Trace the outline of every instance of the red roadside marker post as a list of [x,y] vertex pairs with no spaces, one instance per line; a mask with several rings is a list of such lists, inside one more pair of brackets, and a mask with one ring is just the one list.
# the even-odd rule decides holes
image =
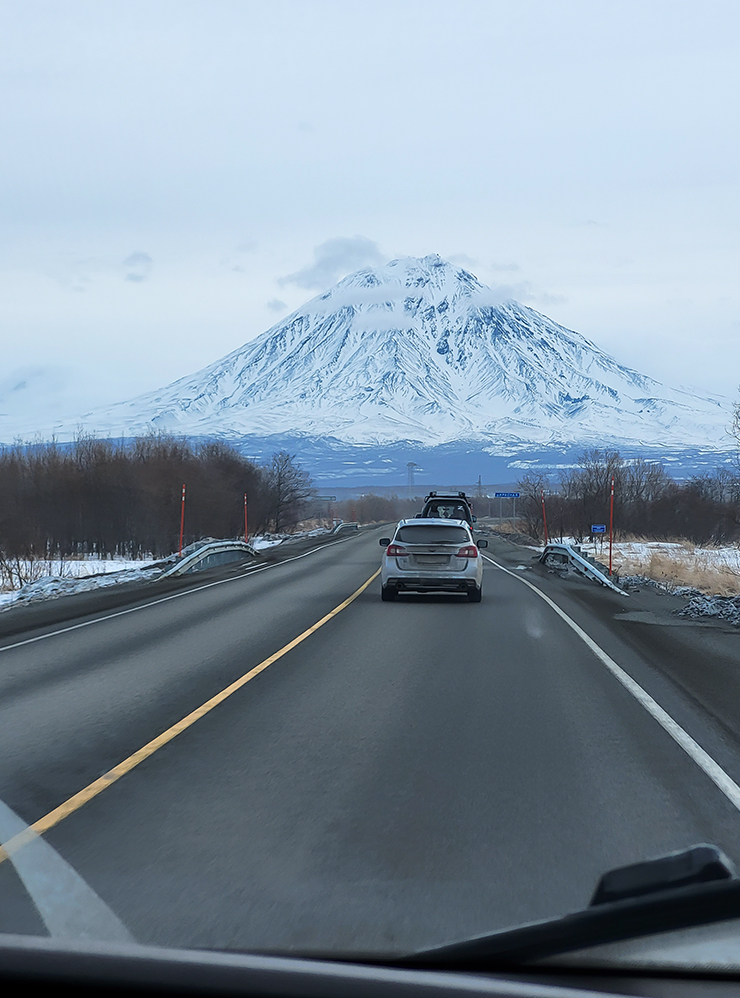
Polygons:
[[610,502],[610,523],[609,546],[609,575],[612,576],[612,564],[613,542],[613,520],[614,498],[614,487],[615,479],[613,475],[611,479]]
[[543,488],[541,493],[542,507],[543,518],[544,532],[544,539],[546,545],[549,539],[548,537],[548,533],[546,517],[545,502],[544,490]]
[[246,492],[244,495],[244,522],[245,542],[249,541],[248,540],[248,496]]
[[182,484],[181,505],[181,516],[179,540],[179,556],[182,555],[184,524],[185,507],[186,485]]

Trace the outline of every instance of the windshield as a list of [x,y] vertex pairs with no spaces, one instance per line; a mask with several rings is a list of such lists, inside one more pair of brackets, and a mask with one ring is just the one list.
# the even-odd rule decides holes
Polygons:
[[451,526],[412,525],[400,527],[396,534],[396,540],[406,543],[415,544],[442,543],[464,543],[469,540],[469,534],[464,528]]
[[437,503],[431,502],[426,509],[426,516],[453,519],[457,519],[470,520],[470,513],[468,507],[462,504],[442,503]]
[[740,7],[736,2],[489,0],[127,0],[5,0],[0,6],[0,218],[0,933],[250,952],[400,956],[587,909],[603,874],[706,842],[740,865],[740,295],[738,278]]

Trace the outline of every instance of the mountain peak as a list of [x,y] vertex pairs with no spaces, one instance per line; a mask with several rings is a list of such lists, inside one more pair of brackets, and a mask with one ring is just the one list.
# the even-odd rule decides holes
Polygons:
[[[530,308],[513,301],[502,302],[472,274],[433,253],[422,257],[403,257],[351,274],[250,342],[197,373],[158,391],[87,416],[86,423],[97,432],[131,435],[157,428],[190,435],[235,438],[245,435],[300,434],[362,444],[409,440],[428,445],[475,439],[492,448],[548,444],[611,445],[652,443],[665,445],[722,447],[730,407],[722,400],[670,389],[624,366],[575,331],[568,330]],[[55,428],[61,439],[66,428]]]
[[402,302],[406,300],[425,301],[436,304],[445,299],[450,303],[461,297],[490,294],[490,290],[466,270],[456,267],[436,254],[430,254],[423,257],[399,257],[382,266],[362,269],[343,278],[332,288],[308,302],[297,311],[302,315],[319,309],[325,312],[327,302],[331,309],[340,306],[372,306],[384,301]]

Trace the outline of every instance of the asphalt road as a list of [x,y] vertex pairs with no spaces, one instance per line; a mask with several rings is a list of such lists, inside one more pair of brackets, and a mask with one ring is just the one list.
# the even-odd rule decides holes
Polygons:
[[[627,601],[587,583],[568,584],[532,568],[532,553],[495,542],[489,552],[508,572],[487,562],[481,605],[452,596],[410,597],[383,605],[377,578],[334,615],[225,698],[219,695],[343,604],[374,575],[379,565],[379,529],[224,583],[179,592],[158,603],[154,588],[138,609],[74,628],[75,620],[0,638],[0,838],[6,841],[72,800],[45,832],[0,862],[0,931],[134,939],[141,943],[277,951],[407,951],[585,907],[601,871],[695,843],[713,841],[740,863],[740,811],[563,619],[522,578],[549,597],[696,740],[730,780],[740,781],[736,644],[727,630],[678,625],[639,594]],[[215,696],[213,708],[174,735],[169,729]],[[99,779],[154,740],[119,779]],[[74,796],[93,785],[84,802]]]

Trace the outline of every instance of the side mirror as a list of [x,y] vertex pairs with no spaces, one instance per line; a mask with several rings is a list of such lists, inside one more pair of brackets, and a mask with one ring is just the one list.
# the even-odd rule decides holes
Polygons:
[[379,545],[382,546],[386,547],[391,544],[391,539],[389,538],[381,538],[379,541]]
[[421,513],[417,513],[416,515],[415,513],[415,518],[422,518],[423,516],[423,514]]
[[485,539],[479,539],[477,542],[477,546],[480,548],[487,548],[488,546],[488,541]]
[[472,515],[472,521],[473,523],[477,522],[477,517],[474,515]]

